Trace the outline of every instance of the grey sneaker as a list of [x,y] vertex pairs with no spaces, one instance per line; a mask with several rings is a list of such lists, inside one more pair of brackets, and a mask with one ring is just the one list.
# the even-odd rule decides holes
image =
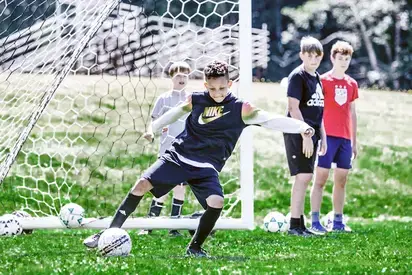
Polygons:
[[104,231],[104,230],[98,233],[91,236],[90,236],[83,241],[83,244],[87,247],[92,249],[97,248],[99,239],[101,235]]
[[148,235],[152,233],[152,230],[147,230],[143,229],[141,230],[136,234],[139,235]]

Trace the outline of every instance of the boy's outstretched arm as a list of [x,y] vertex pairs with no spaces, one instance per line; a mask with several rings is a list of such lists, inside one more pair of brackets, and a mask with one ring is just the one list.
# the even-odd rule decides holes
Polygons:
[[184,115],[192,111],[192,101],[191,96],[188,96],[185,102],[171,109],[157,119],[152,122],[148,127],[147,131],[144,135],[144,138],[148,139],[153,140],[154,136],[154,134],[164,127],[173,123],[183,116]]
[[283,116],[271,114],[254,106],[247,102],[244,102],[242,108],[242,118],[245,123],[249,125],[260,125],[266,128],[274,130],[278,130],[287,133],[292,133],[301,134],[305,137],[311,137],[315,133],[314,129],[304,122],[299,120]]

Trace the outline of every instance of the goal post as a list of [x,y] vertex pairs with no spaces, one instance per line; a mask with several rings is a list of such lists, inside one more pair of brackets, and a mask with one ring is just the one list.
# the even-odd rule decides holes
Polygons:
[[[4,52],[0,59],[0,205],[0,215],[17,210],[27,211],[33,217],[19,219],[24,229],[65,228],[57,216],[61,207],[70,202],[79,203],[86,211],[82,228],[107,228],[115,210],[141,173],[156,161],[158,145],[145,142],[142,136],[150,120],[150,113],[157,97],[171,88],[166,72],[172,62],[185,61],[192,67],[187,91],[202,90],[202,72],[205,65],[216,58],[229,63],[231,77],[234,81],[233,92],[243,99],[252,100],[252,68],[268,66],[268,32],[264,29],[252,29],[251,24],[251,0],[212,0],[192,1],[172,0],[146,1],[93,0],[89,1],[74,0],[34,1],[24,4],[26,9],[35,11],[33,15],[17,14],[15,7],[24,2],[14,1],[6,2],[0,15],[0,25],[9,24],[9,29],[0,29],[0,49]],[[254,198],[253,175],[253,137],[251,129],[246,128],[237,147],[220,176],[225,195],[225,207],[215,229],[254,229],[253,202]],[[164,209],[160,218],[145,218],[152,196],[145,196],[136,213],[125,222],[124,229],[139,228],[196,229],[198,219],[184,218],[178,219],[168,218],[169,211]],[[184,217],[202,209],[188,187],[184,207]],[[13,20],[21,20],[21,24],[10,24]]]

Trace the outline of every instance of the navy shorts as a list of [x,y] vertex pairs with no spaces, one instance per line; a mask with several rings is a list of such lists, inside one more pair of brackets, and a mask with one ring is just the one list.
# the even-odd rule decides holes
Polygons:
[[150,181],[153,187],[150,191],[156,198],[161,197],[171,191],[176,186],[183,182],[187,182],[201,205],[205,210],[207,207],[206,199],[211,195],[218,195],[223,197],[223,193],[218,176],[217,171],[211,168],[203,168],[195,167],[185,163],[181,162],[173,152],[168,151],[143,173],[142,177]]
[[339,137],[327,136],[327,153],[323,156],[319,156],[318,162],[318,166],[324,168],[330,169],[332,163],[336,163],[336,168],[348,169],[352,168],[351,163],[352,153],[352,149],[351,140]]
[[295,134],[283,133],[284,137],[286,153],[289,168],[291,176],[295,176],[301,173],[313,173],[314,169],[317,152],[318,145],[320,137],[317,131],[316,134],[312,136],[314,147],[314,152],[312,156],[308,159],[303,153],[303,148],[302,144],[303,140],[301,134]]

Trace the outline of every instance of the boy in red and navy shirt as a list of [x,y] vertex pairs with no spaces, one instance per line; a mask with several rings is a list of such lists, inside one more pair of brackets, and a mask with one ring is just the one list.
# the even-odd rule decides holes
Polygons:
[[353,52],[353,48],[349,43],[342,41],[338,41],[333,45],[330,58],[333,65],[332,70],[322,75],[321,78],[324,94],[324,122],[327,139],[327,151],[325,155],[319,157],[315,175],[315,181],[312,187],[311,194],[312,228],[314,231],[326,232],[326,229],[320,224],[319,219],[320,208],[322,199],[323,189],[328,178],[332,162],[337,164],[334,173],[333,204],[334,217],[332,230],[341,231],[350,231],[350,228],[343,223],[343,211],[345,195],[345,188],[352,158],[357,156],[356,136],[357,122],[356,116],[355,101],[358,97],[358,86],[356,81],[345,73],[349,66]]

